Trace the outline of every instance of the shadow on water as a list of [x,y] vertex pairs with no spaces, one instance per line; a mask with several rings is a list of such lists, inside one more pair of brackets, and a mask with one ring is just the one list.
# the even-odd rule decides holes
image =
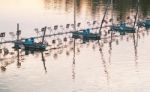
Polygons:
[[[17,68],[20,68],[21,67],[21,62],[23,62],[24,61],[24,56],[22,54],[20,54],[22,52],[18,49],[18,50],[16,50],[15,52],[11,52],[6,55],[2,55],[2,53],[0,53],[0,59],[2,60],[0,62],[1,62],[1,71],[4,72],[7,70],[7,66],[8,66],[14,63],[14,62],[17,61],[17,64],[16,64]],[[5,53],[5,51],[3,53]],[[11,54],[9,55],[9,54]],[[16,53],[15,53],[16,52]],[[16,55],[15,55],[16,54]],[[8,57],[9,56],[9,57]]]
[[75,74],[75,70],[76,58],[75,60],[76,56],[75,53],[76,55],[76,48],[75,43],[76,45],[76,39],[74,39],[73,44],[73,56],[72,69],[72,79],[75,80],[76,75],[75,77],[76,72]]
[[135,61],[135,67],[138,68],[138,61],[137,63],[138,57],[137,47],[138,45],[138,30],[136,34],[137,34],[137,40],[135,34],[133,32],[133,39],[134,49]]
[[28,56],[30,54],[34,55],[35,54],[39,55],[37,54],[40,53],[41,53],[41,60],[42,60],[45,73],[47,73],[47,70],[45,62],[46,61],[44,55],[44,51],[37,52],[37,51],[30,50],[16,49],[14,51],[10,52],[6,55],[4,55],[5,53],[3,50],[3,49],[0,49],[1,50],[2,50],[1,53],[0,52],[0,57],[1,61],[0,62],[1,62],[1,66],[0,67],[1,67],[1,71],[4,72],[7,70],[7,66],[11,65],[12,64],[16,61],[16,64],[17,68],[21,68],[22,62],[24,62],[26,56]]
[[99,50],[101,57],[102,62],[104,69],[104,73],[106,74],[107,82],[108,86],[109,84],[109,79],[110,81],[109,72],[107,67],[107,63],[104,57],[103,48],[103,43],[99,43],[101,42],[99,41],[98,40]]
[[111,32],[111,38],[109,44],[109,51],[108,49],[109,57],[109,63],[111,66],[111,62],[112,50],[112,46],[113,36],[113,32]]
[[47,70],[45,62],[45,58],[43,52],[41,52],[41,57],[42,55],[41,59],[42,57],[43,66],[46,74],[47,72]]
[[40,51],[38,52],[31,50],[25,50],[25,55],[29,55],[30,53],[33,54],[40,53],[41,55],[41,60],[43,63],[43,65],[45,73],[47,73],[46,63],[44,62],[46,62],[44,54],[44,51]]
[[17,49],[17,67],[20,68],[21,67],[20,56],[20,51],[21,50]]

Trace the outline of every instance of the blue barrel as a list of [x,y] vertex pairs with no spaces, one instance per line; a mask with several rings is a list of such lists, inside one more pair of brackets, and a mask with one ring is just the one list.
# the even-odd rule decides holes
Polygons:
[[87,34],[90,34],[90,29],[88,29],[86,30]]
[[29,41],[29,39],[25,39],[25,43]]
[[25,44],[29,45],[32,44],[31,40],[29,39],[25,39],[24,45]]
[[31,37],[33,38],[30,38],[31,42],[34,43],[35,39],[36,38]]
[[87,35],[86,30],[83,30],[83,36]]

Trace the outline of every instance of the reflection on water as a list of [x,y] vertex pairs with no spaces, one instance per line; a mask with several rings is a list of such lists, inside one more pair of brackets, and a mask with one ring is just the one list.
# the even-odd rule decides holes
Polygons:
[[105,59],[104,60],[103,48],[102,49],[103,45],[102,47],[100,43],[99,44],[100,48],[99,49],[101,56],[101,60],[103,64],[105,75],[106,73],[106,77],[109,84],[109,73],[107,69],[107,65]]
[[[96,41],[91,41],[84,43],[79,39],[73,40],[69,37],[65,44],[58,45],[50,43],[50,47],[47,51],[41,52],[28,51],[20,50],[11,51],[11,52],[5,56],[3,50],[0,55],[1,57],[1,79],[2,85],[0,89],[9,92],[9,88],[12,91],[19,92],[19,90],[23,90],[24,88],[28,91],[35,90],[39,92],[43,90],[52,90],[55,92],[57,87],[62,88],[63,90],[68,92],[72,90],[78,91],[81,90],[84,92],[91,91],[98,92],[101,87],[103,92],[107,92],[109,89],[113,92],[117,90],[124,90],[123,92],[129,91],[126,87],[130,90],[135,90],[139,87],[138,85],[142,85],[143,81],[148,79],[147,70],[148,66],[144,64],[149,64],[145,59],[150,59],[144,54],[146,54],[145,50],[149,50],[148,47],[144,48],[143,50],[143,46],[146,46],[149,36],[144,34],[148,34],[148,31],[141,29],[136,33],[127,35],[119,37],[115,37],[115,35],[111,34],[112,35],[110,39],[104,39],[98,42]],[[27,86],[19,87],[19,89],[17,85],[27,84],[32,87]],[[144,77],[137,83],[139,75]],[[116,86],[122,84],[122,83],[126,85],[121,87],[120,89]],[[35,89],[34,87],[40,87],[41,89],[40,91]],[[64,89],[69,83],[70,88]],[[87,86],[80,86],[82,82]],[[42,81],[37,81],[42,78],[46,78]],[[20,78],[20,81],[17,81],[16,78]],[[11,85],[15,82],[19,84]],[[61,35],[56,37],[66,36],[65,35]],[[132,79],[125,78],[130,76]],[[1,45],[2,48],[7,46]],[[2,87],[7,84],[6,88]],[[136,84],[136,85],[132,86],[132,83]],[[143,85],[142,89],[146,87]],[[117,44],[114,43],[118,40]],[[14,66],[17,66],[16,70]],[[136,72],[138,71],[138,77]],[[149,83],[145,84],[149,86]],[[51,87],[47,86],[51,84]],[[23,78],[25,76],[28,78]],[[54,81],[54,86],[52,86]],[[28,83],[33,83],[31,85]]]
[[[139,30],[135,33],[130,33],[126,35],[118,35],[118,33],[114,32],[107,33],[110,28],[103,28],[104,34],[103,40],[97,41],[84,41],[80,39],[75,39],[71,38],[71,34],[55,35],[51,37],[47,37],[46,39],[49,45],[46,51],[39,52],[30,50],[18,49],[12,49],[13,44],[12,43],[0,45],[0,66],[1,70],[0,75],[0,92],[49,92],[47,91],[56,92],[122,92],[150,92],[150,80],[149,78],[150,74],[149,69],[150,63],[149,50],[150,52],[149,43],[150,38],[149,35],[149,29],[142,28],[136,29]],[[51,27],[58,24],[59,28],[58,27],[59,32],[67,32],[71,29],[64,28],[65,24],[70,24],[72,31],[73,25],[73,0],[19,0],[4,0],[6,1],[0,0],[0,5],[1,15],[0,19],[1,27],[0,25],[1,32],[14,32],[14,33],[9,33],[11,37],[6,37],[6,39],[13,39],[15,38],[14,34],[16,30],[16,24],[18,21],[21,25],[22,33],[22,37],[36,34],[32,30],[36,28],[40,28],[45,25],[49,27],[48,34],[58,33],[57,29],[56,31],[51,31]],[[106,0],[76,0],[77,22],[86,23],[89,28],[99,26],[100,23],[92,23],[95,20],[99,20],[96,22],[100,22],[103,15],[106,4]],[[136,0],[113,0],[113,6],[111,6],[108,13],[106,17],[107,20],[111,19],[112,9],[113,8],[114,18],[127,21],[127,17],[134,18],[136,6]],[[149,7],[150,0],[140,0],[140,18],[149,17],[150,5]],[[99,30],[93,29],[95,33]],[[76,28],[80,30],[80,27]],[[37,41],[41,41],[38,38]],[[104,25],[111,23],[109,22]]]
[[[87,13],[87,15],[93,17],[99,15],[103,7],[107,2],[106,1],[108,0],[87,0],[89,1],[85,0],[76,0],[77,4],[76,5],[77,12],[80,17],[81,15],[82,17],[83,13]],[[136,4],[137,0],[125,0],[121,1],[116,0],[112,0],[113,4],[114,10],[117,14],[119,16],[123,18],[125,18],[126,14],[127,16],[130,10],[132,13],[136,7]],[[61,11],[61,8],[62,10],[67,12],[72,10],[73,8],[73,0],[54,0],[56,1],[52,0],[42,0],[44,1],[45,9],[50,9],[48,10],[54,9],[52,10],[57,10]],[[147,0],[141,0],[140,3],[140,10],[143,15],[144,16],[146,17],[149,13],[150,8],[149,6],[150,2]]]

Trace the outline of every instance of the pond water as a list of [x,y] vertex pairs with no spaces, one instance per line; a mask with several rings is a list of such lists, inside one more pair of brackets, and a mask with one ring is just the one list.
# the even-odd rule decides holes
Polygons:
[[[150,47],[149,49],[150,43],[149,42],[150,38],[149,33],[150,29],[141,28],[138,32],[133,34],[121,35],[120,36],[106,39],[102,39],[100,42],[96,41],[91,41],[83,43],[83,41],[78,39],[76,40],[70,38],[71,34],[66,34],[58,36],[54,36],[46,39],[50,45],[47,51],[41,52],[26,52],[23,50],[12,50],[13,44],[11,43],[1,45],[0,48],[9,48],[9,54],[0,53],[0,64],[1,68],[0,77],[0,92],[150,92],[150,66],[150,59],[149,55]],[[0,0],[0,8],[1,12],[0,23],[0,32],[6,32],[6,36],[5,40],[15,39],[9,35],[9,32],[16,32],[16,26],[18,22],[20,25],[21,32],[21,37],[29,37],[37,35],[34,30],[36,28],[41,28],[45,26],[52,27],[56,25],[60,25],[64,26],[67,24],[74,24],[74,4],[73,0]],[[104,0],[76,0],[76,21],[81,23],[83,26],[81,27],[91,27],[89,24],[96,20],[100,23],[104,14],[105,8],[107,2]],[[137,0],[114,0],[111,4],[106,17],[109,20],[112,16],[112,9],[113,11],[113,16],[116,23],[123,20],[126,21],[128,16],[133,17],[136,13],[136,4]],[[149,17],[150,11],[150,0],[140,0],[139,9],[139,18],[145,18]],[[62,41],[61,45],[59,42],[53,43],[52,42],[53,39],[58,40],[57,38],[64,39],[64,37],[68,37],[67,41]]]

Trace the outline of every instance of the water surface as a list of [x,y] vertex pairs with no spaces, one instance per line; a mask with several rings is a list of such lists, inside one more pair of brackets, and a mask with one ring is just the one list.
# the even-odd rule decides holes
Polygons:
[[[29,52],[29,55],[25,55],[25,51],[15,51],[11,48],[14,44],[3,44],[0,48],[8,47],[11,53],[7,55],[3,53],[0,54],[0,65],[6,67],[6,69],[1,68],[0,77],[0,92],[50,92],[115,92],[150,92],[150,71],[149,42],[150,38],[149,34],[149,30],[142,28],[138,33],[121,36],[110,39],[100,41],[100,46],[97,41],[92,41],[85,43],[81,40],[75,40],[70,38],[69,39],[70,35],[55,36],[50,38],[45,38],[51,46],[50,48],[64,46],[64,48],[54,49],[49,50],[45,52]],[[19,23],[22,31],[22,37],[37,36],[33,28],[40,28],[45,26],[52,27],[55,25],[62,25],[64,26],[69,23],[72,24],[74,23],[73,14],[73,0],[4,0],[0,0],[0,8],[1,12],[0,23],[0,32],[6,32],[7,34],[5,39],[11,39],[9,32],[16,32],[16,24]],[[81,23],[85,26],[89,25],[86,23],[88,22],[92,23],[92,21],[96,20],[100,22],[103,16],[105,8],[107,2],[104,0],[77,0],[76,7],[76,21]],[[114,19],[117,23],[117,19],[122,20],[126,20],[126,17],[130,16],[135,15],[136,4],[136,0],[114,0],[113,5],[113,13]],[[140,17],[143,18],[149,17],[150,9],[150,0],[140,0],[140,4],[139,8],[140,12]],[[58,38],[63,39],[64,37],[68,38],[66,42],[64,40],[61,45],[56,44],[52,44],[52,40]],[[108,20],[110,17],[111,19],[112,7],[111,5],[107,16]]]

